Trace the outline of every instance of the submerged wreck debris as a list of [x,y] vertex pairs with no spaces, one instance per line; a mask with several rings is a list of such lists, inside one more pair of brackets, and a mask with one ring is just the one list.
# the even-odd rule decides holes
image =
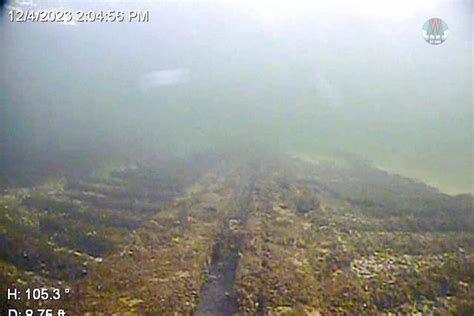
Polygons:
[[228,221],[228,225],[221,230],[220,234],[216,236],[216,241],[213,247],[212,255],[208,273],[213,278],[208,278],[201,288],[199,302],[195,311],[195,315],[232,315],[238,313],[239,311],[234,291],[234,282],[244,236],[239,229],[245,225],[248,217],[248,212],[252,205],[253,183],[254,180],[249,180],[249,184],[242,187],[240,195],[237,198],[236,204],[229,212],[227,216],[231,217]]
[[[451,197],[366,166],[364,170],[320,164],[316,165],[289,158],[272,159],[267,156],[264,162],[220,158],[213,163],[206,162],[205,167],[189,164],[188,168],[172,165],[154,170],[147,167],[125,168],[111,173],[108,177],[71,179],[60,184],[20,189],[8,189],[0,197],[0,287],[66,286],[71,288],[71,295],[59,304],[71,314],[208,315],[322,315],[345,314],[446,314],[471,315],[473,310],[474,237],[472,196]],[[33,306],[35,302],[3,302],[1,308]],[[60,303],[52,301],[45,305],[53,307]]]

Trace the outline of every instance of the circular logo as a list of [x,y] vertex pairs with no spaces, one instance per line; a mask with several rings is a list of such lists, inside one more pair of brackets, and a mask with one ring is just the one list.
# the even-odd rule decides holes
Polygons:
[[433,45],[438,45],[442,43],[447,39],[449,32],[447,24],[439,18],[431,18],[424,23],[422,29],[423,36],[426,42]]

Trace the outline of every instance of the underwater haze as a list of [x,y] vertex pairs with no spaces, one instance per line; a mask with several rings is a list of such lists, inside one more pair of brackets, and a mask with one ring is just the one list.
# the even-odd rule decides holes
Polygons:
[[[0,315],[10,315],[100,315],[282,316],[287,315],[474,315],[473,62],[473,2],[469,0],[308,1],[300,0],[189,1],[0,0],[0,297]],[[43,11],[51,22],[36,21]]]
[[[387,171],[419,180],[450,194],[473,193],[472,100],[472,1],[393,1],[389,3],[337,1],[331,4],[313,4],[303,1],[188,2],[184,1],[9,1],[2,12],[0,60],[2,74],[0,78],[1,174],[4,182],[20,184],[55,173],[90,170],[105,162],[146,160],[158,157],[186,157],[200,152],[227,150],[237,153],[251,150],[282,153],[313,158],[346,154],[356,155]],[[149,10],[149,22],[110,22],[32,23],[10,22],[7,12],[10,8],[30,9],[111,10]],[[449,38],[440,45],[429,45],[422,37],[422,24],[431,17],[441,17],[449,27]]]

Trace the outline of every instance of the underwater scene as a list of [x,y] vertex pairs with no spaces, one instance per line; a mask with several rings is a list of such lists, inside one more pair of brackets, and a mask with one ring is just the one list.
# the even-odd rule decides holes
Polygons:
[[124,315],[474,315],[474,281],[473,14],[472,0],[327,1],[281,0],[230,1],[22,0],[0,0],[0,313],[7,316]]

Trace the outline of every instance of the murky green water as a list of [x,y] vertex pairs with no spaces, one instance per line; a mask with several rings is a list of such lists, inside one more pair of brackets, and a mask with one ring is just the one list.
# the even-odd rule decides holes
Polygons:
[[[381,168],[423,181],[449,193],[473,192],[472,129],[472,7],[468,1],[421,3],[392,3],[388,6],[343,4],[338,6],[300,3],[290,5],[284,1],[276,5],[264,2],[214,3],[160,2],[154,4],[145,1],[141,3],[62,1],[28,2],[12,1],[3,13],[2,26],[1,63],[4,75],[0,78],[2,105],[0,117],[2,146],[0,171],[13,182],[23,173],[28,180],[42,170],[41,176],[78,167],[86,169],[106,160],[137,161],[159,157],[181,156],[212,150],[297,152],[313,155],[328,150],[352,153],[372,161]],[[59,8],[63,10],[147,10],[151,16],[149,22],[93,23],[31,23],[9,22],[8,10]],[[442,45],[429,45],[423,39],[421,27],[429,17],[441,17],[449,27],[449,38]]]

